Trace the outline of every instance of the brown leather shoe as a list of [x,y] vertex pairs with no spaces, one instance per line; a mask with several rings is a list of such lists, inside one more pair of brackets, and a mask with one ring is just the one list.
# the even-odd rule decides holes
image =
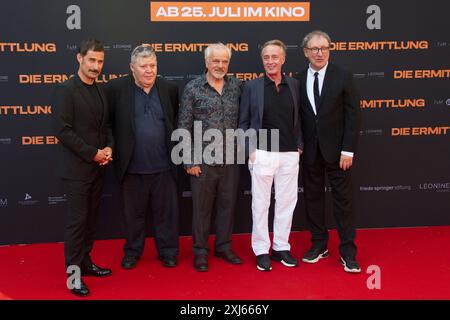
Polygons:
[[215,256],[223,259],[227,262],[231,264],[241,264],[242,262],[240,258],[231,250],[226,250],[228,251],[220,252],[215,252]]
[[205,255],[196,255],[194,259],[194,267],[197,271],[202,272],[208,271],[208,265],[207,256]]

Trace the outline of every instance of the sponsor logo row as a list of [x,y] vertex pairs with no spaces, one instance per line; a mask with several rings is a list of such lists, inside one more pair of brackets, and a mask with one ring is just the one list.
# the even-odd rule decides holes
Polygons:
[[[7,208],[13,206],[25,207],[29,207],[46,203],[48,206],[63,205],[67,202],[66,194],[60,195],[51,195],[44,198],[41,197],[37,198],[30,192],[25,192],[20,198],[13,201],[7,197],[0,196],[0,208]],[[103,194],[102,197],[105,198],[111,198],[113,194]]]
[[[450,192],[450,182],[425,182],[418,185],[391,185],[369,186],[359,186],[359,192],[407,192],[411,191],[428,192]],[[41,198],[36,199],[31,193],[27,192],[18,200],[13,203],[23,207],[28,206],[32,206],[44,203],[50,206],[65,204],[67,201],[66,195],[52,195],[47,197],[44,202]],[[12,204],[9,198],[0,196],[0,208],[9,208]],[[191,197],[192,195],[191,191],[185,191],[181,193],[183,197]],[[243,190],[242,195],[251,195],[251,190]],[[305,188],[299,187],[297,192],[303,193]],[[111,198],[113,194],[105,194],[101,196]],[[331,187],[327,186],[325,189],[326,192],[331,192]]]

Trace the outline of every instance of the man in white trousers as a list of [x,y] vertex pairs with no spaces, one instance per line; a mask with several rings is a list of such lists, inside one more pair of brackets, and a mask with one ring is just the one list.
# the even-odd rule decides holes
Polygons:
[[[246,82],[241,98],[239,127],[244,130],[253,129],[258,132],[257,145],[247,144],[246,149],[249,153],[249,166],[252,184],[252,247],[256,256],[257,270],[268,271],[272,270],[271,259],[279,262],[288,267],[294,267],[298,265],[298,261],[291,255],[289,240],[293,214],[297,202],[298,186],[299,157],[303,149],[301,122],[299,116],[299,84],[297,80],[282,74],[282,67],[286,58],[286,47],[282,41],[278,40],[266,41],[261,50],[261,56],[265,72],[265,76]],[[268,256],[271,245],[269,235],[268,218],[273,182],[275,186],[275,209],[273,227],[273,236],[272,255]]]

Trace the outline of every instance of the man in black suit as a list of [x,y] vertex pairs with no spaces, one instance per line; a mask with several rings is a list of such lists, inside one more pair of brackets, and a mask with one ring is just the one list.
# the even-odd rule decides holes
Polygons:
[[[96,40],[87,40],[82,42],[77,55],[79,65],[78,74],[56,87],[53,102],[55,126],[60,144],[60,154],[58,163],[59,174],[62,179],[67,199],[68,209],[68,216],[65,234],[65,244],[64,248],[66,269],[69,274],[71,270],[79,269],[82,275],[88,275],[100,277],[111,275],[111,270],[98,267],[92,261],[90,255],[93,246],[106,166],[112,159],[113,139],[110,125],[106,98],[101,88],[94,82],[101,72],[104,60],[104,50],[102,44]],[[89,295],[89,290],[80,278],[73,280],[81,280],[74,286],[69,287],[73,294],[81,296]]]
[[146,217],[151,210],[153,216],[154,238],[159,257],[165,267],[175,267],[177,263],[178,247],[178,199],[176,181],[176,168],[171,161],[170,156],[173,145],[170,138],[175,126],[179,103],[177,86],[157,77],[157,57],[150,45],[140,45],[133,50],[130,63],[131,75],[110,81],[107,87],[107,96],[110,107],[116,148],[114,153],[116,174],[120,182],[124,201],[124,210],[126,229],[126,242],[124,246],[124,256],[121,264],[124,269],[133,269],[143,253],[146,235]]
[[305,36],[302,45],[305,57],[310,61],[309,67],[300,74],[301,115],[303,135],[305,146],[303,156],[303,176],[305,201],[308,227],[312,235],[312,247],[304,256],[302,260],[308,263],[315,263],[328,256],[327,244],[328,240],[328,231],[325,225],[325,172],[331,185],[333,200],[333,210],[340,239],[340,249],[341,261],[346,272],[359,273],[360,268],[356,260],[355,229],[353,222],[353,214],[351,188],[351,169],[358,136],[358,121],[359,99],[352,78],[352,74],[329,62],[331,41],[329,36],[321,31],[314,31]]
[[[257,146],[248,145],[249,151],[249,167],[251,174],[252,200],[252,247],[256,257],[258,271],[270,271],[272,267],[270,258],[288,267],[296,267],[298,263],[297,259],[292,256],[290,250],[289,238],[294,210],[297,202],[298,188],[299,157],[303,148],[301,125],[299,118],[299,84],[297,80],[283,74],[282,67],[286,58],[286,46],[279,40],[266,41],[261,50],[261,56],[265,72],[263,77],[246,82],[241,98],[239,128],[244,130],[253,129],[259,132]],[[270,244],[268,221],[273,182],[275,189],[275,210],[274,214],[272,255],[269,257]],[[266,130],[271,139],[263,139],[262,130]],[[272,138],[274,133],[278,134],[276,139]]]

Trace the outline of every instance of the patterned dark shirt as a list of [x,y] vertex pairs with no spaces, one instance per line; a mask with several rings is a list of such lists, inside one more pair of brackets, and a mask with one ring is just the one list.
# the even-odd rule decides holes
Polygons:
[[[194,121],[201,121],[202,125],[202,136],[205,131],[209,129],[217,129],[223,134],[223,142],[225,145],[225,129],[237,129],[238,125],[239,105],[242,86],[242,82],[234,77],[225,76],[225,84],[220,95],[208,82],[205,74],[189,82],[185,88],[182,96],[179,114],[178,128],[182,128],[191,132],[192,143],[194,143]],[[212,143],[210,142],[203,142],[203,148]],[[193,164],[200,163],[192,157]],[[226,156],[224,151],[223,162],[225,163]],[[187,168],[193,165],[185,164]]]

